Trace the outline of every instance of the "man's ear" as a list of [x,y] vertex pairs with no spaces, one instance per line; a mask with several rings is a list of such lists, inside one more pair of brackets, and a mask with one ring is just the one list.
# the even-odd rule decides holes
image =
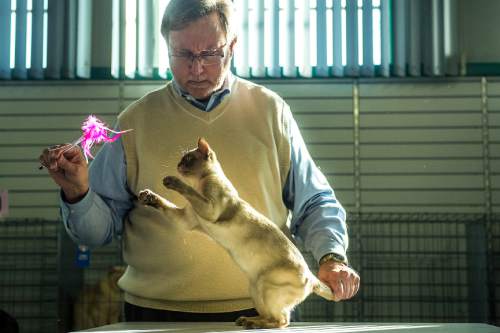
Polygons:
[[237,36],[235,36],[231,41],[229,47],[231,57],[232,56],[234,55],[234,49],[237,42]]
[[210,150],[210,147],[208,143],[204,138],[200,137],[198,141],[198,149],[202,154],[205,158],[207,158],[209,154]]

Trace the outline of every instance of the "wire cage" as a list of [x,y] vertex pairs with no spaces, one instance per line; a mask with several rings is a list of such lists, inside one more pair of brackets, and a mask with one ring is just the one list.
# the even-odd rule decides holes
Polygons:
[[[301,321],[375,322],[485,322],[500,325],[500,303],[496,296],[500,290],[500,216],[475,214],[399,214],[351,214],[348,221],[351,244],[348,252],[351,266],[361,274],[361,288],[357,296],[350,300],[337,303],[326,301],[313,294],[295,310],[294,317]],[[115,266],[123,265],[119,241],[92,252],[89,267],[79,267],[75,259],[77,255],[76,247],[67,236],[60,221],[30,220],[8,220],[0,222],[0,308],[16,319],[22,332],[64,332],[74,329],[78,308],[75,303],[99,304],[101,312],[121,307],[121,301],[109,295],[95,299],[81,298],[85,291],[91,290],[104,281],[114,281],[110,274]],[[309,253],[304,253],[313,272],[318,270],[317,264]]]
[[57,255],[58,251],[57,232],[57,223],[53,221],[37,220],[9,220],[0,222],[0,309],[16,320],[21,332],[56,332],[58,317],[58,266]]
[[477,214],[399,214],[354,214],[349,221],[351,240],[349,255],[351,264],[361,275],[361,288],[357,296],[351,300],[338,303],[327,302],[317,297],[311,297],[300,306],[301,319],[310,321],[387,322],[488,322],[499,325],[499,303],[497,299],[500,281],[498,256],[500,248],[499,235],[500,216],[488,216]]

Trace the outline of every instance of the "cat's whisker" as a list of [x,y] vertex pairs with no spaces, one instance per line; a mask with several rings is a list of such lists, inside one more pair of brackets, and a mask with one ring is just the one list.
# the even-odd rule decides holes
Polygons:
[[178,147],[180,155],[183,156],[187,154],[190,150],[189,148],[183,147]]
[[178,146],[177,148],[178,152],[182,155],[185,151],[186,149],[183,147]]

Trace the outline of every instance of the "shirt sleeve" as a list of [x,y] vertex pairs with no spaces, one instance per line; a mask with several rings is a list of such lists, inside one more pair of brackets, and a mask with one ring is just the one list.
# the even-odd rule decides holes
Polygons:
[[310,251],[317,261],[327,253],[336,253],[347,259],[346,253],[348,246],[348,237],[346,223],[346,212],[335,196],[334,192],[324,175],[311,158],[295,120],[291,116],[289,127],[289,133],[291,149],[291,160],[289,174],[283,190],[283,199],[285,204],[292,212],[292,216],[290,229],[295,238],[303,244],[306,250]]
[[105,143],[91,163],[89,169],[89,191],[82,200],[74,204],[67,203],[61,194],[60,201],[61,213],[64,225],[69,235],[77,244],[95,247],[109,243],[115,236],[120,238],[123,228],[123,219],[133,206],[133,197],[128,188],[126,179],[126,163],[121,139],[119,138],[115,142]]

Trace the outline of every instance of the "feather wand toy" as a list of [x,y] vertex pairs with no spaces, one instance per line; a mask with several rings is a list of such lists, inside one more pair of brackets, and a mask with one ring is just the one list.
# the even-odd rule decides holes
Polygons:
[[[75,146],[80,145],[83,151],[86,160],[88,163],[89,157],[93,159],[94,157],[91,152],[91,148],[96,144],[107,142],[114,142],[123,134],[133,130],[131,129],[120,131],[115,131],[107,127],[106,124],[93,115],[89,115],[86,120],[82,123],[82,127],[81,127],[83,134],[59,153],[62,154]],[[115,134],[111,137],[108,136],[108,132],[114,133]],[[38,169],[42,169],[45,165],[41,165]]]

